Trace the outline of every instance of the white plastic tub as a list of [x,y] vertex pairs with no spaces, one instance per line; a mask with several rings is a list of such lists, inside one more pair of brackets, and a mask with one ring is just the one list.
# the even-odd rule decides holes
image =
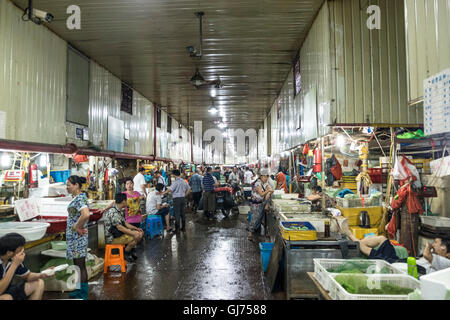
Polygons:
[[35,241],[41,239],[45,234],[47,229],[50,225],[49,223],[37,222],[8,222],[4,223],[0,223],[0,237],[9,233],[17,233],[23,236],[27,242],[30,241]]

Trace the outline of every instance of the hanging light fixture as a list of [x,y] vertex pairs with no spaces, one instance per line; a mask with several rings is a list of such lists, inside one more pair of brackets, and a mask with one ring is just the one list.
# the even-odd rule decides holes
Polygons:
[[201,74],[200,73],[198,68],[197,68],[195,73],[193,77],[191,78],[190,82],[198,89],[201,85],[205,84],[205,80]]
[[222,118],[220,122],[218,125],[219,128],[222,129],[226,128],[227,126],[227,125],[223,120]]
[[208,112],[214,115],[218,112],[218,109],[215,107],[214,100],[213,100],[210,107],[209,106]]
[[344,136],[342,135],[338,135],[336,139],[336,145],[341,148],[342,147],[346,144],[346,140]]
[[217,90],[214,86],[210,91],[210,93],[211,97],[215,98],[217,94]]

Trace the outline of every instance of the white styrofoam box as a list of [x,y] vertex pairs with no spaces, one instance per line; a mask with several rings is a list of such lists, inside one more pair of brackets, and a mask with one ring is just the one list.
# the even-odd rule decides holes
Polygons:
[[37,222],[8,222],[4,223],[0,223],[0,237],[9,233],[17,233],[23,236],[26,241],[35,241],[41,239],[45,234],[47,229],[50,225],[49,223]]
[[450,300],[450,268],[445,269],[425,275],[420,278],[420,284],[422,295],[423,300]]
[[40,198],[39,201],[39,207],[40,215],[45,216],[54,216],[63,217],[61,216],[67,217],[68,215],[67,209],[69,204],[70,204],[72,198],[70,197],[66,197],[62,198]]
[[422,224],[427,225],[432,227],[449,228],[450,228],[450,218],[445,217],[431,216],[426,216],[420,215],[420,217]]
[[436,174],[437,177],[449,176],[450,174],[450,156],[448,156],[443,158],[431,161],[430,164],[432,174]]

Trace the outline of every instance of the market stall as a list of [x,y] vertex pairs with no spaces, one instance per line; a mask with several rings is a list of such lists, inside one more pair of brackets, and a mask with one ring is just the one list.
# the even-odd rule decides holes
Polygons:
[[[85,177],[87,182],[80,188],[87,194],[90,214],[88,225],[88,253],[86,264],[89,279],[100,273],[103,269],[102,249],[105,245],[104,223],[101,219],[104,210],[114,202],[114,194],[124,189],[120,180],[127,176],[134,176],[140,163],[130,159],[115,159],[93,155],[83,155],[48,153],[33,149],[34,152],[18,151],[5,149],[0,156],[0,236],[14,232],[21,234],[26,239],[25,250],[26,255],[25,263],[32,270],[37,272],[62,265],[68,264],[70,267],[59,270],[54,278],[46,279],[45,289],[51,291],[71,291],[75,289],[76,280],[72,260],[66,260],[66,247],[65,236],[68,214],[67,208],[72,199],[68,194],[66,182],[70,174]],[[148,160],[143,163],[149,173],[156,168],[168,168],[164,162],[156,162],[152,163]]]
[[[335,286],[332,293],[317,277],[313,260],[323,258],[331,259],[338,258],[344,262],[353,257],[371,261],[360,252],[359,242],[353,241],[340,233],[336,217],[346,221],[353,236],[360,240],[373,236],[386,236],[401,254],[397,253],[399,260],[404,259],[403,270],[407,269],[406,257],[415,262],[423,252],[426,243],[438,238],[446,240],[450,237],[445,197],[438,198],[437,185],[442,193],[448,187],[445,178],[448,173],[445,165],[448,153],[446,149],[448,139],[445,135],[432,138],[424,138],[419,128],[355,128],[335,128],[332,134],[299,146],[280,156],[273,156],[279,161],[271,164],[272,168],[288,167],[288,173],[294,178],[288,190],[296,189],[295,194],[276,191],[272,198],[272,208],[266,215],[266,235],[273,244],[272,255],[266,275],[273,285],[279,273],[283,274],[283,286],[288,299],[324,297],[334,299],[350,299],[359,291],[349,292],[344,290],[357,276],[340,277],[330,276]],[[403,273],[397,282],[403,285],[394,299],[408,299],[408,295],[420,287],[418,279]],[[396,291],[395,282],[383,280],[387,285],[378,294],[385,297]],[[360,292],[372,294],[368,288],[361,288]],[[369,295],[358,299],[370,299]],[[388,268],[392,266],[386,262]]]

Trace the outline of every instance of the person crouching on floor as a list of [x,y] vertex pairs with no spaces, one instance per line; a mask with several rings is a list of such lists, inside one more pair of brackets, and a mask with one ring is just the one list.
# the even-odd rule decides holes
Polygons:
[[[41,279],[53,277],[42,273],[32,273],[23,263],[25,256],[24,247],[25,243],[25,239],[22,235],[15,233],[9,233],[0,238],[0,300],[41,300],[44,290],[44,281]],[[12,284],[13,277],[17,275],[26,281],[19,285]]]
[[142,240],[144,233],[142,229],[136,227],[125,221],[124,215],[122,211],[127,207],[127,196],[122,193],[115,194],[115,204],[105,212],[105,235],[106,243],[111,244],[121,244],[125,245],[124,253],[127,261],[132,262],[138,258],[135,251],[136,245]]

